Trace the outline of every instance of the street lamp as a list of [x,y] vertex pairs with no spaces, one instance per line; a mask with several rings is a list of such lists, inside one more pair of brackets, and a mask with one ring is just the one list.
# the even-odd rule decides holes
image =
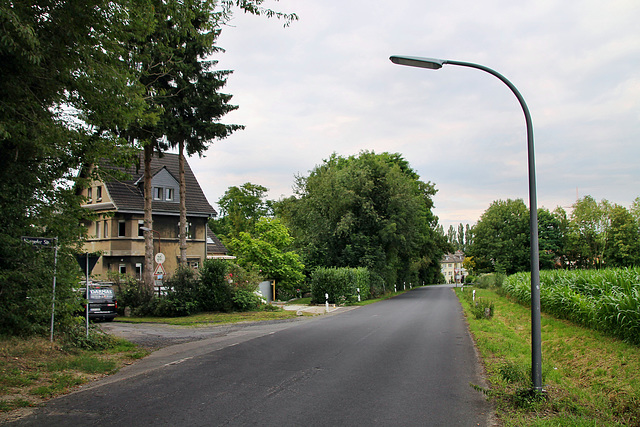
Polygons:
[[531,374],[534,391],[543,392],[542,385],[541,327],[540,298],[539,255],[538,232],[537,204],[535,170],[533,127],[529,111],[524,99],[515,86],[507,79],[496,71],[484,66],[472,63],[449,60],[404,56],[391,56],[390,60],[396,64],[437,70],[446,64],[474,68],[484,71],[498,78],[509,87],[519,101],[525,116],[527,135],[528,161],[529,194],[530,220],[530,244],[531,280],[531,324],[532,346],[532,370]]

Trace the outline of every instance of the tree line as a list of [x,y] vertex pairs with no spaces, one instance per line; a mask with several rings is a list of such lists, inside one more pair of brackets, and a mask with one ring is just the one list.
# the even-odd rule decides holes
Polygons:
[[[252,183],[230,188],[219,201],[222,216],[210,221],[211,227],[237,258],[240,265],[269,272],[271,278],[281,285],[278,289],[282,297],[293,296],[299,287],[308,287],[308,279],[315,270],[326,268],[366,268],[377,288],[393,289],[393,285],[432,283],[441,282],[439,260],[451,247],[437,231],[438,220],[432,211],[436,189],[433,183],[423,181],[400,154],[363,151],[359,154],[346,157],[334,154],[310,171],[309,175],[296,177],[294,195],[277,201],[266,200],[266,188]],[[277,258],[280,271],[273,269]]]
[[[569,269],[578,268],[586,269],[610,267],[640,266],[640,197],[636,198],[629,208],[605,200],[598,201],[588,195],[574,202],[569,212],[559,206],[552,211],[542,208],[538,209],[540,262],[541,269],[565,268]],[[471,258],[470,265],[475,272],[499,272],[509,274],[530,270],[529,210],[521,199],[495,200],[473,226],[450,227],[446,235],[448,242]]]
[[[177,148],[183,163],[185,155],[202,154],[214,140],[224,138],[243,126],[221,123],[222,116],[238,107],[230,104],[231,95],[221,92],[231,71],[215,69],[216,62],[213,56],[222,50],[216,42],[222,28],[236,10],[257,15],[282,18],[286,24],[298,18],[295,14],[285,14],[263,7],[264,0],[89,0],[80,2],[49,0],[30,2],[0,2],[0,202],[0,333],[33,333],[46,326],[46,300],[50,301],[53,251],[35,250],[22,243],[21,236],[56,237],[59,248],[57,266],[58,290],[63,296],[77,286],[74,253],[81,248],[86,231],[81,225],[83,220],[92,218],[91,213],[82,209],[81,189],[93,179],[101,177],[100,161],[124,166],[136,163],[140,149],[144,153],[145,187],[145,227],[151,228],[151,158],[172,147]],[[146,231],[145,280],[150,286],[152,275],[152,236]],[[184,210],[181,216],[181,249],[186,248]],[[63,321],[74,308],[58,305]]]

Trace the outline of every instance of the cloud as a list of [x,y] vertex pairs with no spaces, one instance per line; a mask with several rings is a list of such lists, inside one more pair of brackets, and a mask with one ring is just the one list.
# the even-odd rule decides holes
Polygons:
[[551,208],[571,205],[578,194],[607,199],[628,206],[640,193],[640,143],[640,80],[637,75],[640,41],[636,28],[640,15],[640,3],[630,0],[568,2],[559,0],[524,2],[493,0],[487,2],[399,0],[392,3],[351,0],[341,2],[280,0],[271,7],[300,15],[300,20],[285,28],[275,20],[240,14],[223,31],[218,44],[227,51],[218,57],[220,69],[234,69],[225,90],[241,108],[225,117],[224,122],[244,124],[247,128],[213,145],[204,159],[189,159],[210,202],[215,203],[229,186],[252,182],[270,188],[270,198],[291,195],[295,174],[304,174],[335,152],[341,155],[357,154],[361,150],[400,152],[424,180],[436,183],[435,211],[444,225],[475,222],[493,200],[522,197],[528,205],[526,137],[523,113],[511,91],[495,77],[477,70],[448,66],[436,71],[394,65],[387,58],[393,54],[440,57],[480,63],[499,71],[516,85],[528,103],[534,123],[539,205]]

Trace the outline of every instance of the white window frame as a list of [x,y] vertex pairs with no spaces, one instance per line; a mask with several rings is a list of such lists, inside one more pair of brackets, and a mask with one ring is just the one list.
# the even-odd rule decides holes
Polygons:
[[153,187],[152,190],[153,196],[153,200],[163,200],[164,190],[163,192],[163,187]]

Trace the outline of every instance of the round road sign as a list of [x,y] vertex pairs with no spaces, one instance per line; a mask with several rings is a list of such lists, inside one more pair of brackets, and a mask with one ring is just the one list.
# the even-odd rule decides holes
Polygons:
[[158,253],[155,255],[155,259],[156,263],[160,264],[164,263],[165,259],[166,259],[164,254],[162,253]]

